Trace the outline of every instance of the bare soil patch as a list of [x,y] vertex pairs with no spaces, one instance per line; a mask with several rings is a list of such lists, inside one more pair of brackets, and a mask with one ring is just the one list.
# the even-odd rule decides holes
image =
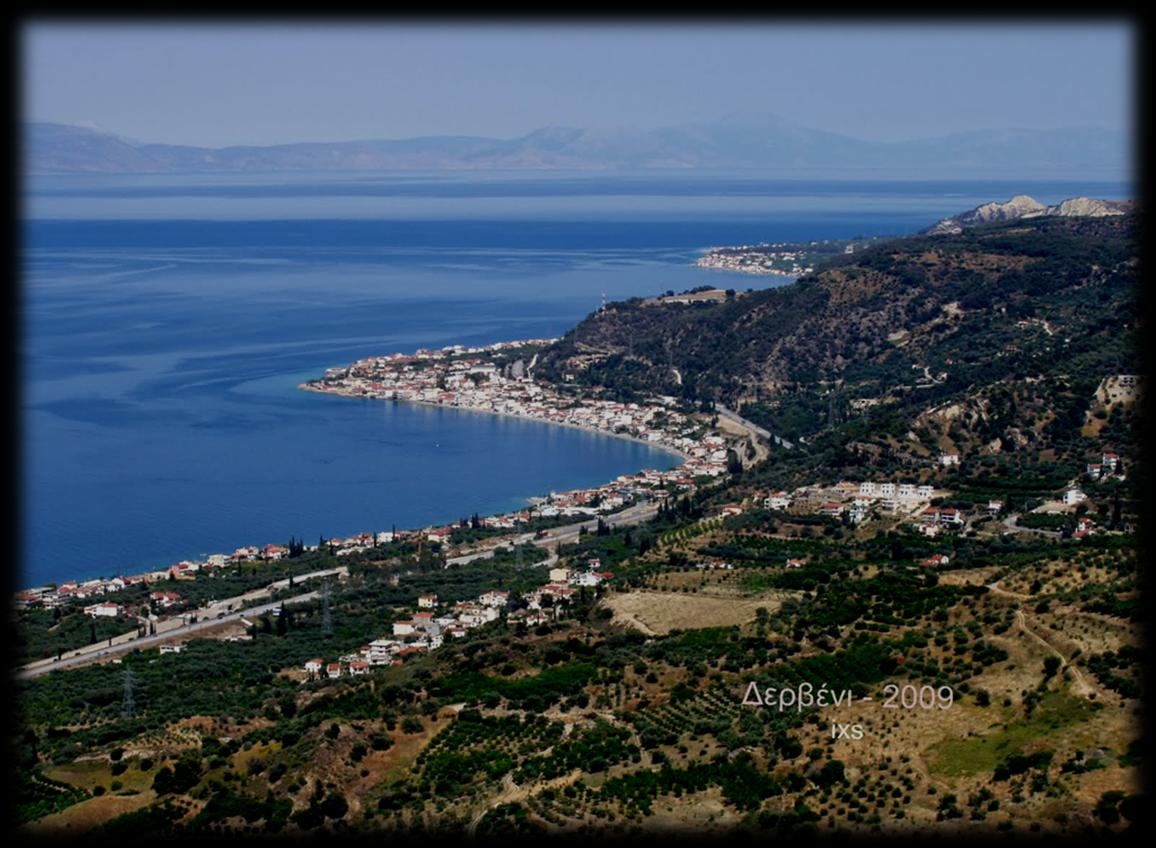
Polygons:
[[993,577],[1000,569],[996,567],[988,567],[951,571],[944,571],[939,573],[939,583],[943,585],[961,586],[968,585],[987,585],[992,581]]
[[136,795],[127,796],[107,795],[91,798],[67,808],[59,812],[29,823],[22,828],[26,833],[47,836],[71,835],[83,833],[120,815],[145,807],[156,799],[155,793],[150,789]]
[[689,594],[670,592],[639,591],[615,595],[604,601],[614,614],[613,620],[636,628],[649,635],[664,635],[674,629],[692,629],[717,626],[741,625],[755,620],[757,608],[764,607],[772,614],[781,605],[781,601],[771,597],[733,598],[715,597],[699,593]]

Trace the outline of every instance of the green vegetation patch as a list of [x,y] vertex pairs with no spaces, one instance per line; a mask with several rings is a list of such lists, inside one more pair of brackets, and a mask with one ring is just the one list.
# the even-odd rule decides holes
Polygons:
[[478,672],[467,672],[449,676],[431,685],[438,696],[450,701],[461,700],[475,703],[491,693],[507,699],[512,707],[531,709],[543,708],[564,697],[576,694],[590,681],[596,677],[597,670],[591,662],[574,661],[545,669],[538,675],[511,680],[503,680]]
[[1091,703],[1063,692],[1049,692],[1041,698],[1031,716],[1017,723],[1004,726],[995,732],[980,737],[944,740],[929,747],[924,754],[933,772],[949,776],[971,775],[992,771],[1011,754],[1021,753],[1024,746],[1039,738],[1045,737],[1063,728],[1084,722],[1091,718],[1097,708]]

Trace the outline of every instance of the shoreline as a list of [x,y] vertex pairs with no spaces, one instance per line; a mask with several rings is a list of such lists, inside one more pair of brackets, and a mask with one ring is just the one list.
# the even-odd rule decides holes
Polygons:
[[[561,426],[602,436],[627,440],[676,457],[680,461],[672,468],[676,468],[694,458],[679,449],[622,433],[616,433],[585,425],[552,420],[536,416],[471,407],[411,399],[374,397],[316,388],[308,383],[300,383],[298,389],[319,394],[339,396],[344,398],[409,404],[428,408],[443,409],[511,418],[547,425]],[[34,586],[27,586],[16,590],[16,594],[41,588],[51,583],[62,585],[69,580],[81,582],[94,579],[110,580],[118,576],[124,576],[124,570],[108,576],[102,575],[74,575],[63,581],[50,580]],[[159,565],[154,568],[147,566],[134,567],[147,571],[160,571],[165,567]],[[636,473],[654,469],[642,468]],[[192,555],[177,558],[188,560]],[[528,504],[529,498],[541,496],[533,495],[526,498]]]
[[528,415],[474,407],[403,398],[389,397],[384,398],[320,389],[303,382],[298,388],[306,391],[355,399],[400,403],[404,403],[431,408],[444,409],[512,418],[542,424],[567,427],[603,436],[628,440],[676,456],[681,460],[679,464],[684,464],[692,459],[692,456],[676,448],[623,433],[617,433],[589,426]]
[[807,271],[799,273],[786,272],[758,267],[731,267],[707,263],[703,263],[695,262],[695,266],[706,270],[719,271],[730,273],[736,273],[760,276],[776,276],[797,279],[811,272]]

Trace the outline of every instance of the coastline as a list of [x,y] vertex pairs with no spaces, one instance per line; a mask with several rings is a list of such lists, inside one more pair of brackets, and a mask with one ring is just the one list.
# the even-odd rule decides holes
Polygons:
[[695,262],[695,266],[703,269],[760,276],[774,276],[795,279],[805,275],[811,271],[797,273],[781,271],[759,267],[732,267],[719,264]]
[[474,407],[395,397],[381,398],[316,388],[304,382],[297,387],[303,390],[321,394],[334,395],[354,399],[360,399],[412,404],[419,406],[506,417],[555,426],[567,427],[603,436],[628,440],[679,457],[681,465],[692,459],[691,455],[671,446],[643,439],[624,433],[617,433],[585,425],[553,420],[541,417]]
[[[416,406],[506,417],[542,424],[566,427],[602,436],[627,440],[667,454],[677,458],[679,462],[672,467],[676,468],[691,460],[692,456],[674,447],[623,433],[616,433],[594,427],[535,416],[474,407],[402,398],[380,398],[318,388],[308,383],[302,383],[296,387],[304,391],[347,398],[412,404]],[[74,575],[68,579],[80,582],[97,579],[106,580],[125,573],[126,569],[109,575]],[[38,584],[17,589],[17,593],[34,590],[48,584]],[[160,571],[167,567],[159,565],[155,568],[141,567],[144,571]],[[653,469],[642,468],[639,472]]]

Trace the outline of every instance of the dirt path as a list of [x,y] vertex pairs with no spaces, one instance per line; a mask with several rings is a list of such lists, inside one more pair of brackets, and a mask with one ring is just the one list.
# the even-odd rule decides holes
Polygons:
[[[1072,691],[1075,695],[1087,698],[1094,694],[1100,696],[1097,688],[1090,683],[1076,666],[1072,665],[1068,657],[1064,654],[1050,642],[1028,627],[1027,617],[1022,609],[1016,611],[1015,618],[1018,629],[1033,638],[1049,651],[1059,657],[1062,661],[1061,672],[1067,670],[1071,672],[1072,680]],[[998,586],[999,580],[986,585],[988,589],[997,594],[1017,599],[1028,599],[1030,596],[1008,591]]]
[[501,805],[523,800],[547,788],[560,788],[572,784],[582,776],[583,772],[578,768],[569,774],[543,783],[533,789],[519,785],[514,782],[511,774],[507,773],[502,780],[502,790],[473,816],[467,827],[468,836],[472,839],[479,823],[489,811]]
[[1010,591],[999,587],[999,580],[985,585],[987,588],[994,593],[1019,600],[1025,600],[1030,598],[1030,596]]
[[1075,695],[1086,698],[1093,694],[1098,694],[1097,689],[1087,681],[1078,668],[1071,664],[1068,658],[1052,644],[1027,626],[1027,618],[1022,610],[1017,610],[1015,615],[1017,625],[1020,630],[1033,638],[1048,650],[1060,658],[1062,663],[1060,672],[1067,670],[1071,672],[1072,680],[1072,691]]

